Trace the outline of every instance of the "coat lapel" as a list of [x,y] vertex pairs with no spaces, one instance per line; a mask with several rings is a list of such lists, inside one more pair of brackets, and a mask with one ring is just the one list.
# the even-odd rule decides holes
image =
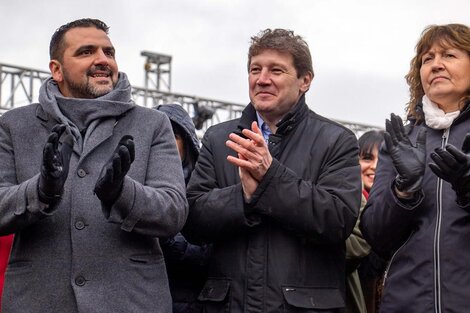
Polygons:
[[[105,120],[96,120],[91,123],[85,137],[83,150],[81,159],[82,160],[96,148],[101,144],[112,136],[114,128],[118,121],[114,118],[109,118]],[[96,125],[99,124],[99,127]]]

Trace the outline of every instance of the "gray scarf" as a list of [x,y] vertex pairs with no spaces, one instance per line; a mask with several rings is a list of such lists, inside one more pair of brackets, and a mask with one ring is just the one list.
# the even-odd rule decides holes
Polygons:
[[[42,85],[39,92],[39,102],[43,110],[53,119],[58,123],[65,124],[67,128],[66,132],[72,134],[79,151],[82,151],[84,143],[101,119],[119,116],[135,107],[135,103],[131,100],[131,86],[125,73],[120,72],[118,81],[114,89],[106,95],[93,99],[66,98],[62,95],[56,83],[52,78],[48,78]],[[80,131],[87,130],[83,139]]]

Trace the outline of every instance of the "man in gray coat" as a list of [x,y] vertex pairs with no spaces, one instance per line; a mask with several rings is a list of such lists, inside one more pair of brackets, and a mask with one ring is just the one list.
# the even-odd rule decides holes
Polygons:
[[15,239],[5,279],[2,311],[27,313],[80,312],[171,312],[171,303],[165,266],[158,238],[174,236],[182,227],[187,215],[184,178],[171,127],[168,118],[160,112],[135,105],[131,99],[131,87],[124,73],[118,72],[114,48],[108,36],[108,27],[103,22],[93,19],[81,19],[67,24],[58,29],[52,37],[50,47],[52,77],[42,84],[38,103],[8,111],[0,119],[0,235],[15,233]]

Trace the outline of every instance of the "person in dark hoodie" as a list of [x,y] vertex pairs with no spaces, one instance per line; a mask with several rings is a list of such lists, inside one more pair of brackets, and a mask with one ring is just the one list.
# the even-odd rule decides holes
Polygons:
[[[173,299],[173,313],[189,313],[202,312],[201,304],[197,302],[198,295],[202,288],[207,277],[207,263],[210,253],[210,248],[207,244],[201,246],[190,244],[180,232],[174,237],[161,240],[161,243],[166,262],[171,294]],[[199,154],[199,142],[193,122],[186,110],[179,104],[173,103],[171,104],[160,105],[155,108],[166,114],[170,120],[181,159],[185,181],[187,185]]]

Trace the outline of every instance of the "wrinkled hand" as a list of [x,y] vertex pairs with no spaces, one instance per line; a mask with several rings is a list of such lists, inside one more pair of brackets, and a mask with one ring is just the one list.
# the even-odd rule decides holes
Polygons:
[[450,183],[457,195],[458,201],[468,203],[470,200],[470,133],[467,133],[463,142],[461,150],[450,144],[447,144],[445,150],[439,147],[435,149],[435,152],[431,153],[431,157],[435,164],[430,162],[429,166],[436,175],[442,179]]
[[272,157],[265,141],[263,135],[256,122],[252,122],[251,129],[243,129],[242,132],[245,138],[233,133],[229,135],[229,140],[227,140],[226,145],[237,153],[238,158],[230,155],[226,158],[229,162],[239,167],[239,174],[245,201],[249,202],[256,189],[272,163]]
[[114,203],[121,193],[125,175],[126,175],[135,157],[135,149],[133,139],[133,137],[129,135],[125,135],[121,139],[111,157],[105,164],[97,181],[94,190],[94,192],[102,202],[108,205],[113,205]]
[[402,121],[400,117],[392,113],[390,120],[386,119],[386,131],[384,134],[385,143],[388,151],[392,159],[395,168],[398,174],[395,180],[395,185],[398,191],[408,193],[414,193],[420,190],[422,183],[425,170],[426,150],[426,132],[424,128],[421,128],[417,136],[416,145],[414,146],[406,134]]
[[63,143],[59,144],[59,140],[67,127],[61,123],[53,127],[48,137],[43,150],[43,157],[41,165],[38,186],[39,201],[52,205],[60,201],[62,195],[64,190],[64,185],[68,175],[70,159],[73,149],[73,137],[69,134],[64,137]]
[[[242,167],[239,167],[239,172],[240,180],[242,185],[243,193],[244,198],[246,202],[250,202],[252,196],[255,192],[259,184],[259,181],[258,181],[251,175],[249,171]],[[243,160],[245,158],[241,155],[239,155],[239,158]]]
[[271,165],[272,161],[272,157],[270,153],[261,131],[256,122],[252,122],[252,130],[247,129],[243,129],[242,134],[247,137],[245,138],[233,133],[229,134],[229,140],[227,140],[226,145],[237,153],[240,157],[228,156],[227,160],[233,164],[248,171],[258,182],[262,179]]

